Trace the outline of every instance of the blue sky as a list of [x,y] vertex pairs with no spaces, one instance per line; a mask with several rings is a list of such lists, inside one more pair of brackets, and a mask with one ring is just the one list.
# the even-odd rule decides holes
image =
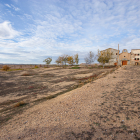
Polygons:
[[35,64],[43,64],[43,60],[48,57],[52,57],[53,61],[51,62],[55,64],[55,60],[60,56],[64,54],[72,55],[79,54],[80,63],[84,63],[84,59],[87,55],[90,50],[96,54],[98,49],[103,50],[108,48],[112,48],[117,49],[119,43],[120,47],[120,51],[127,49],[129,53],[133,49],[140,49],[140,0],[0,0],[0,63]]

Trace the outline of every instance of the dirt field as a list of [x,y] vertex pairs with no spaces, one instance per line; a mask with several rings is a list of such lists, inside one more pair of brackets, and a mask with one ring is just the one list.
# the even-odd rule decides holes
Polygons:
[[[33,101],[41,98],[45,96],[50,96],[50,94],[54,94],[58,90],[60,89],[60,91],[70,89],[66,86],[72,86],[77,84],[82,83],[86,80],[91,76],[95,77],[95,75],[100,74],[98,77],[103,73],[112,69],[81,69],[77,70],[67,69],[58,69],[54,70],[48,69],[39,69],[23,71],[9,72],[1,72],[1,94],[1,105],[1,120],[3,119],[2,117],[7,114],[10,109],[6,111],[6,106],[9,107],[9,104],[13,104],[14,98],[21,98],[30,104],[30,108],[26,109],[26,105],[24,111],[25,112],[20,112],[20,107],[15,109],[19,111],[19,114],[16,115],[6,123],[0,127],[0,139],[2,140],[9,139],[14,140],[19,139],[30,140],[47,139],[51,140],[55,139],[68,140],[66,139],[72,140],[76,139],[91,140],[89,139],[98,140],[121,140],[119,139],[126,140],[139,140],[140,138],[140,70],[140,66],[126,66],[126,68],[123,66],[114,72],[81,87],[66,93],[57,97],[53,99],[49,100],[43,102],[32,106]],[[31,76],[20,76],[26,73],[35,73]],[[36,97],[33,93],[37,93]],[[11,102],[7,100],[12,100]]]
[[13,71],[0,71],[0,114],[0,122],[1,124],[9,119],[14,115],[19,112],[23,111],[23,107],[18,109],[14,107],[12,107],[18,105],[21,101],[24,105],[28,106],[32,106],[38,102],[36,101],[42,101],[46,99],[46,97],[51,99],[52,98],[58,95],[59,95],[83,85],[91,80],[101,73],[110,71],[113,69],[101,69],[95,68],[91,69],[83,68],[78,69],[60,68],[54,67],[56,68],[45,68],[29,69]]

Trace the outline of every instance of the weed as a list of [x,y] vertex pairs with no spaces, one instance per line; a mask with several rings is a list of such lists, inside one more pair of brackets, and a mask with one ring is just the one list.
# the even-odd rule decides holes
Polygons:
[[2,70],[7,71],[11,68],[10,67],[6,65],[4,65],[2,69]]
[[114,75],[113,78],[116,78]]

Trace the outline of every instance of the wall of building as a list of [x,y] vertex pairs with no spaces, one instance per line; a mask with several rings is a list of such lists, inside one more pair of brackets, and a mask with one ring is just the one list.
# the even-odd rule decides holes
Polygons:
[[132,49],[131,52],[131,65],[136,65],[136,63],[137,61],[140,66],[140,49]]
[[124,52],[119,55],[119,60],[130,60],[131,59],[130,55],[131,57],[131,54],[127,52]]

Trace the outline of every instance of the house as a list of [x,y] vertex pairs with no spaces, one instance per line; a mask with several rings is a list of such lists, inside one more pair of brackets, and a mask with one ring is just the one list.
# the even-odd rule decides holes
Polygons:
[[131,52],[131,65],[140,65],[140,49],[132,49]]

